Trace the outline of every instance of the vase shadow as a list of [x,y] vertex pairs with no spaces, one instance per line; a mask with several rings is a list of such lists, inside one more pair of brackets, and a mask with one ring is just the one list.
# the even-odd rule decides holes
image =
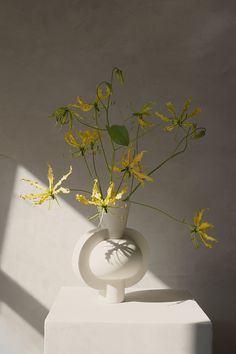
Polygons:
[[164,289],[149,289],[147,290],[143,290],[133,291],[126,294],[125,299],[126,302],[180,302],[189,300],[193,299],[193,298],[190,293],[184,290]]

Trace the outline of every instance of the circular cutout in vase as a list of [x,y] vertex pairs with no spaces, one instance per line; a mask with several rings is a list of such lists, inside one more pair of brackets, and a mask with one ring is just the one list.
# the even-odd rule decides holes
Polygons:
[[138,231],[126,227],[129,209],[129,207],[126,203],[123,207],[109,208],[108,212],[101,215],[101,227],[90,231],[79,240],[75,247],[72,260],[73,268],[77,276],[82,277],[86,284],[93,288],[98,289],[100,293],[108,303],[118,303],[124,301],[125,288],[132,286],[138,282],[144,275],[148,268],[148,260],[149,256],[148,247],[146,240]]

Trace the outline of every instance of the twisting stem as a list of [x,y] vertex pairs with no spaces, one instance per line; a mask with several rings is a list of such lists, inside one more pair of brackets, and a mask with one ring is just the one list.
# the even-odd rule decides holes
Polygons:
[[179,223],[189,226],[191,226],[191,224],[190,224],[184,220],[179,219],[173,216],[167,212],[159,208],[152,206],[149,205],[144,203],[137,202],[130,200],[129,199],[130,203],[131,203],[142,206],[155,210],[165,215],[171,219]]

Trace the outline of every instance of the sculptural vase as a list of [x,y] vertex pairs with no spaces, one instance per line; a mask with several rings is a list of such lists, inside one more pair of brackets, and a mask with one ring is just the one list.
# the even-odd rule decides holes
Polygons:
[[129,204],[122,203],[121,205],[114,207],[109,207],[107,213],[103,210],[100,214],[100,227],[91,231],[82,237],[78,242],[75,248],[72,261],[74,270],[88,285],[99,290],[100,295],[107,303],[118,303],[124,301],[125,288],[133,285],[141,279],[147,270],[148,264],[148,248],[147,243],[143,236],[137,230],[126,228],[129,210]]

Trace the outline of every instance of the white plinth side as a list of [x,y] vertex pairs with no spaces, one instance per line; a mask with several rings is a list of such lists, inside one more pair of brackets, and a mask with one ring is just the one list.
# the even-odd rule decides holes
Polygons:
[[85,288],[66,287],[61,289],[55,302],[45,322],[45,354],[211,354],[212,329],[210,320],[198,305],[187,292],[171,290],[131,290],[126,296],[126,302],[118,304],[110,304],[104,303],[93,289]]

